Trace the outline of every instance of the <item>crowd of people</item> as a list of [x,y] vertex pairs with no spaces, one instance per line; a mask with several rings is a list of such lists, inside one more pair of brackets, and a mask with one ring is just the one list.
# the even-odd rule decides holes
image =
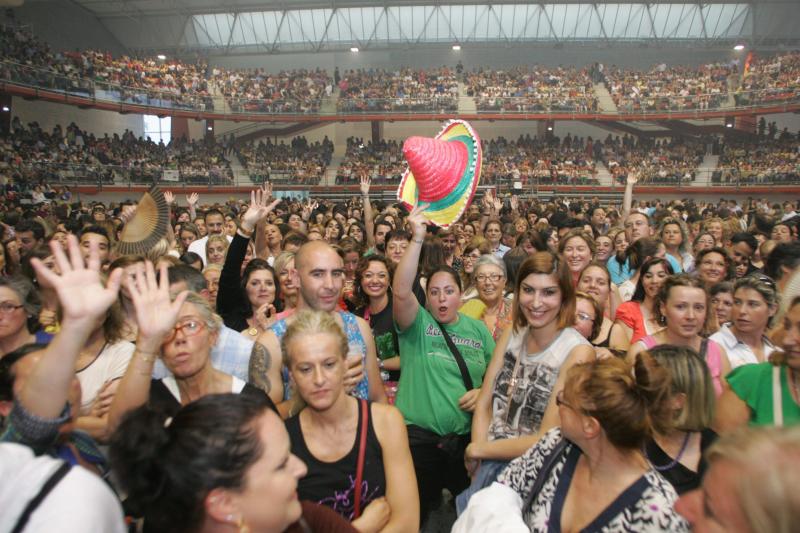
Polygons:
[[785,131],[776,139],[770,138],[762,138],[756,141],[732,141],[725,144],[718,162],[719,170],[712,175],[712,183],[723,185],[734,184],[751,184],[755,185],[796,183],[800,174],[800,141],[792,135]]
[[326,71],[321,69],[308,70],[304,69],[268,73],[264,69],[236,70],[214,67],[211,72],[211,78],[218,92],[226,98],[228,105],[233,112],[240,113],[252,112],[259,113],[319,113],[323,96],[331,97],[332,91],[332,79]]
[[406,166],[402,151],[402,143],[395,140],[380,140],[374,143],[370,141],[364,142],[363,138],[351,137],[347,139],[345,155],[337,170],[336,184],[347,185],[359,184],[362,178],[368,178],[376,184],[399,183]]
[[698,169],[701,165],[707,152],[707,139],[684,138],[679,136],[663,140],[641,138],[625,135],[621,138],[609,136],[603,144],[600,157],[615,181],[624,184],[628,173],[633,170],[637,172],[641,183],[658,184],[688,184],[696,179]]
[[337,102],[337,110],[341,112],[381,112],[402,111],[417,112],[422,111],[445,112],[454,112],[458,110],[458,100],[459,90],[456,72],[451,68],[445,66],[435,69],[413,69],[408,67],[392,70],[370,68],[345,71],[337,82],[339,90],[339,98]]
[[776,103],[796,99],[798,94],[798,87],[800,80],[800,52],[791,52],[769,57],[757,57],[751,62],[747,71],[743,77],[741,85],[734,95],[737,105],[751,105]]
[[739,62],[687,66],[659,64],[648,70],[641,70],[596,64],[584,68],[531,65],[508,68],[478,68],[464,73],[463,66],[420,69],[405,67],[394,70],[375,68],[347,70],[340,76],[337,68],[333,76],[321,68],[268,72],[263,68],[231,69],[220,66],[209,67],[204,59],[115,56],[102,50],[57,51],[16,21],[8,20],[0,28],[0,50],[5,61],[0,62],[0,77],[36,86],[154,106],[214,110],[214,94],[221,94],[234,113],[318,113],[324,96],[331,97],[338,86],[337,111],[345,113],[406,111],[451,112],[459,110],[459,82],[464,82],[466,96],[474,99],[478,112],[568,112],[585,113],[598,111],[598,97],[592,84],[604,81],[620,113],[696,110],[701,111],[728,106],[730,94],[738,105],[766,104],[796,99],[800,68],[800,54],[795,52],[767,55],[756,54],[741,77]]
[[605,70],[606,84],[618,110],[625,113],[693,110],[706,110],[727,106],[728,99],[729,78],[738,72],[734,64],[706,64],[698,67],[658,65],[646,72],[635,70],[612,67]]
[[506,139],[502,137],[483,142],[484,155],[482,177],[484,183],[491,184],[521,182],[524,188],[531,183],[561,185],[599,185],[597,178],[595,143],[591,137],[585,138],[568,134],[563,138],[553,136],[543,137],[520,136],[516,141]]
[[279,183],[290,183],[308,185],[316,185],[320,183],[331,160],[334,148],[333,143],[326,137],[321,141],[310,143],[303,135],[292,139],[289,144],[283,142],[273,143],[270,139],[237,143],[234,149],[236,155],[245,167],[254,183],[262,183],[266,181],[273,181]]
[[503,70],[485,69],[477,69],[465,75],[464,81],[467,88],[467,96],[473,97],[479,112],[570,112],[585,113],[598,111],[598,99],[593,87],[589,69],[579,69],[572,67],[549,68],[534,65],[516,67]]
[[16,116],[11,123],[9,135],[0,137],[0,168],[7,177],[14,181],[20,192],[30,190],[36,185],[55,184],[67,182],[102,183],[113,184],[116,180],[141,184],[153,184],[163,180],[180,181],[191,184],[230,183],[232,178],[229,161],[225,157],[223,146],[212,139],[190,141],[180,137],[167,144],[153,142],[150,138],[138,137],[128,130],[121,134],[96,136],[83,130],[74,122],[64,127],[57,125],[48,132],[35,121],[24,125]]
[[17,25],[0,25],[0,51],[4,59],[0,66],[0,73],[4,79],[22,81],[28,84],[94,96],[101,96],[100,91],[112,94],[117,99],[134,103],[166,107],[170,106],[206,109],[213,109],[213,100],[210,93],[206,74],[207,66],[203,61],[192,62],[173,60],[167,61],[156,57],[138,58],[127,56],[114,57],[106,51],[86,49],[79,51],[56,51],[25,27]]
[[[125,255],[127,227],[142,228],[132,202],[83,204],[60,200],[30,208],[7,196],[3,207],[0,294],[0,469],[12,490],[0,489],[2,529],[50,524],[54,513],[74,530],[125,531],[123,519],[152,531],[414,531],[453,504],[452,531],[549,531],[548,523],[575,530],[686,531],[714,525],[726,530],[789,533],[800,515],[793,495],[800,444],[800,294],[797,290],[800,216],[796,202],[677,201],[644,203],[633,200],[638,174],[628,172],[622,205],[602,205],[599,200],[507,201],[489,192],[474,200],[458,222],[445,229],[426,224],[426,204],[409,209],[370,198],[370,177],[359,178],[360,196],[338,203],[325,200],[274,199],[272,182],[222,205],[166,194],[169,226],[136,255]],[[35,498],[45,483],[54,496]],[[595,144],[571,139],[575,149]]]

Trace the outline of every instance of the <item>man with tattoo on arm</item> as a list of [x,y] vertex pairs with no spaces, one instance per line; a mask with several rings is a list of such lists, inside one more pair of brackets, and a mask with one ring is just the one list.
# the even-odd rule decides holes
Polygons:
[[[295,257],[295,267],[290,273],[293,285],[299,287],[296,311],[306,309],[330,312],[347,336],[350,350],[347,360],[347,372],[345,376],[345,388],[356,397],[387,403],[380,375],[374,340],[369,326],[364,320],[337,308],[344,282],[344,269],[342,259],[331,246],[322,241],[313,241],[302,245]],[[255,354],[250,360],[249,382],[268,391],[284,418],[292,414],[292,402],[288,372],[284,369],[282,339],[288,325],[292,323],[293,315],[276,322],[260,336],[257,342],[267,349]]]

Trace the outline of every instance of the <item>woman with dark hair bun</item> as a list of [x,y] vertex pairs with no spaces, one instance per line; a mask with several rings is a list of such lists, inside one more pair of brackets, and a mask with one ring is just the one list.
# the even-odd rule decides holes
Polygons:
[[206,396],[184,407],[171,418],[145,407],[133,411],[126,416],[112,438],[110,452],[111,462],[128,497],[126,502],[130,515],[144,517],[145,531],[179,533],[230,531],[265,533],[314,530],[312,516],[331,531],[350,532],[356,531],[334,513],[315,504],[299,501],[296,492],[298,480],[306,474],[306,467],[290,450],[289,438],[280,417],[261,402],[243,395],[222,394]]
[[610,358],[575,365],[567,371],[565,387],[555,396],[561,425],[545,433],[535,446],[509,464],[496,483],[474,495],[467,509],[453,527],[453,533],[477,531],[550,531],[554,526],[565,531],[688,531],[688,526],[673,508],[677,497],[676,491],[647,461],[642,450],[655,425],[668,426],[673,413],[669,400],[670,374],[647,354],[640,354],[633,368],[620,358]]

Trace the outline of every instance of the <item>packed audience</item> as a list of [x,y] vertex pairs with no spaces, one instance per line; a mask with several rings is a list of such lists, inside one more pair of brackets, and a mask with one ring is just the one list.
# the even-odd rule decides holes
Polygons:
[[225,159],[223,146],[213,141],[189,141],[179,138],[166,145],[154,142],[149,138],[138,138],[128,130],[121,134],[98,136],[86,132],[73,122],[64,128],[58,124],[48,133],[35,122],[25,125],[16,117],[12,120],[10,135],[0,137],[0,168],[21,187],[31,187],[37,183],[81,182],[98,183],[113,183],[117,181],[130,181],[141,184],[152,184],[165,179],[166,173],[176,173],[176,181],[199,184],[228,184],[232,178],[229,162]]
[[642,137],[638,139],[632,136],[625,135],[621,138],[609,135],[603,144],[599,157],[604,163],[615,181],[624,184],[628,174],[635,169],[641,183],[674,185],[692,183],[697,177],[697,172],[703,161],[707,149],[705,139],[698,140],[689,138],[675,137],[668,140],[653,140]]
[[310,185],[317,185],[324,176],[328,165],[330,165],[333,151],[333,143],[326,137],[320,142],[309,143],[303,136],[293,138],[289,145],[282,142],[275,144],[270,139],[238,143],[235,147],[236,155],[245,167],[254,183],[261,183],[265,181],[274,181],[278,183],[290,183]]
[[89,50],[57,52],[22,26],[0,26],[0,51],[5,60],[0,64],[2,78],[21,81],[33,85],[50,87],[71,92],[84,93],[101,97],[100,90],[112,94],[115,99],[139,104],[207,109],[213,109],[213,103],[206,78],[206,65],[199,62],[195,64],[174,60],[163,60],[156,58],[113,57],[110,53],[97,50]]
[[336,184],[349,185],[358,184],[364,178],[369,178],[374,184],[399,183],[406,166],[402,151],[402,143],[394,140],[381,140],[375,143],[351,136],[347,141],[346,152],[337,172]]
[[[635,202],[636,172],[628,172],[622,205],[580,198],[537,201],[498,198],[490,192],[476,198],[459,220],[446,230],[427,225],[425,205],[408,209],[373,199],[368,175],[359,180],[360,196],[345,201],[274,199],[271,182],[222,205],[167,195],[169,228],[143,236],[133,203],[89,204],[59,198],[30,208],[4,189],[0,291],[0,463],[11,490],[0,490],[1,524],[36,527],[66,500],[72,510],[59,518],[76,529],[123,532],[127,523],[158,531],[248,530],[253,531],[417,531],[436,513],[454,531],[544,531],[553,519],[570,529],[699,530],[710,525],[728,530],[790,533],[800,514],[794,503],[795,465],[800,451],[798,379],[800,372],[800,295],[793,281],[800,267],[799,216],[796,202],[678,200]],[[22,511],[56,469],[61,477],[33,515]],[[572,138],[569,147],[595,151],[597,143]],[[455,514],[442,502],[445,489],[455,498]],[[507,141],[494,140],[494,150],[506,149]],[[522,138],[516,150],[535,142]]]
[[762,185],[769,184],[784,184],[797,183],[800,172],[800,142],[792,135],[787,134],[776,140],[766,139],[755,142],[738,141],[730,140],[723,145],[723,149],[718,162],[719,169],[712,174],[712,183],[721,185],[740,184]]
[[648,72],[619,68],[613,66],[605,70],[606,84],[619,112],[625,113],[644,112],[654,112],[670,110],[707,110],[727,105],[728,91],[728,78],[736,74],[736,66],[726,64],[710,64],[697,67],[660,65],[654,67]]
[[453,112],[458,110],[458,83],[456,72],[447,66],[436,69],[415,69],[404,67],[394,71],[372,68],[345,71],[338,83],[339,91],[339,98],[337,102],[337,110],[341,112],[365,112],[416,111]]
[[253,112],[258,113],[319,113],[322,97],[332,95],[332,78],[322,69],[310,70],[303,69],[268,73],[263,69],[241,70],[232,70],[214,66],[211,73],[211,79],[219,92],[224,96],[231,110],[237,113]]
[[770,57],[757,57],[753,60],[744,76],[740,87],[734,95],[737,105],[749,105],[777,103],[798,98],[798,88],[800,84],[800,52],[791,52]]
[[474,97],[478,112],[577,112],[584,113],[598,111],[598,101],[588,69],[578,69],[571,67],[546,68],[538,65],[516,67],[503,70],[478,69],[466,75],[467,96]]
[[595,162],[595,144],[591,137],[586,139],[568,134],[562,139],[557,137],[533,138],[529,135],[521,136],[515,141],[502,138],[483,141],[484,154],[482,176],[483,183],[493,184],[505,182],[522,182],[523,187],[531,183],[562,185],[595,185],[599,184]]

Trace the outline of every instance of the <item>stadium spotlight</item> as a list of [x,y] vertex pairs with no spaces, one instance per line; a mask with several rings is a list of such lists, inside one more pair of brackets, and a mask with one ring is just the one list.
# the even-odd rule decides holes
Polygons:
[[452,50],[455,51],[459,51],[461,50],[461,46],[458,44],[456,44],[452,46]]
[[207,126],[207,131],[213,131],[213,126]]
[[157,57],[160,61],[166,60],[166,55],[162,54],[158,54]]
[[359,52],[359,48],[357,47],[351,47],[350,50],[351,52],[355,53]]
[[2,106],[2,112],[9,112],[10,110],[11,109],[7,106]]
[[728,128],[732,128],[734,127],[734,123],[733,119],[727,119],[725,122],[725,127]]
[[741,51],[745,49],[745,45],[743,44],[736,44],[733,49],[736,51]]

